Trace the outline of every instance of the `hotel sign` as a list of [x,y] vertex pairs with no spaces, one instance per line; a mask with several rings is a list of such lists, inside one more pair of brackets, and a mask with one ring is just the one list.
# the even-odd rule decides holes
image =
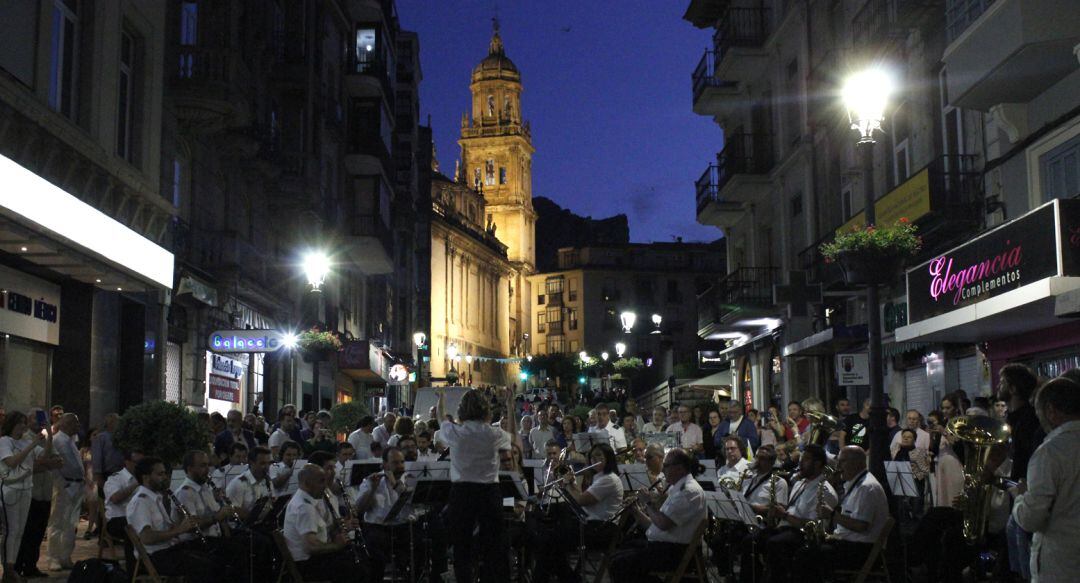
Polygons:
[[1080,201],[1055,200],[1025,215],[991,230],[966,244],[946,252],[911,270],[907,274],[909,321],[914,323],[989,299],[1051,276],[1066,275],[1080,275]]

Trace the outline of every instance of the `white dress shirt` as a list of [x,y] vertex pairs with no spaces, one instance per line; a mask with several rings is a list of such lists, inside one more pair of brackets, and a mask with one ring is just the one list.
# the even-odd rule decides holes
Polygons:
[[651,422],[645,423],[642,427],[642,434],[655,433],[660,433],[664,432],[665,425],[662,423],[659,425],[655,425]]
[[[206,518],[214,515],[222,508],[214,496],[213,491],[209,483],[199,484],[189,477],[182,484],[175,495],[193,517]],[[221,537],[221,527],[216,523],[202,529],[205,536],[212,537]],[[193,532],[180,535],[180,540],[185,541],[193,540],[195,536]],[[177,508],[173,508],[173,521],[178,521],[182,519]]]
[[[9,436],[2,436],[0,440],[0,476],[3,480],[4,487],[21,490],[30,490],[33,484],[32,478],[33,468],[36,458],[44,452],[43,447],[35,447],[33,452],[29,453],[19,465],[13,468],[1,461],[21,453],[25,449],[32,446],[32,442],[28,439],[17,440]],[[40,444],[45,444],[44,439]]]
[[533,455],[537,458],[543,458],[546,454],[546,443],[550,440],[554,439],[554,431],[549,424],[547,427],[538,426],[533,428],[529,434],[529,441],[533,450]]
[[597,501],[593,504],[583,507],[590,521],[606,521],[612,519],[622,506],[623,485],[617,474],[613,473],[596,475],[586,492],[592,495]]
[[379,424],[373,431],[371,436],[374,441],[379,443],[385,447],[387,444],[391,436],[390,430],[386,429],[385,425]]
[[441,437],[450,448],[451,474],[451,481],[489,484],[498,482],[499,452],[509,450],[511,446],[508,434],[504,431],[478,420],[464,422],[458,425],[445,420],[441,426]]
[[237,478],[230,482],[226,488],[226,494],[235,507],[242,509],[246,512],[250,512],[258,500],[269,495],[269,485],[266,479],[260,480],[255,479],[250,470],[249,470]]
[[689,544],[697,528],[706,515],[706,507],[703,489],[689,474],[668,488],[666,499],[659,511],[669,518],[675,525],[665,531],[654,524],[650,525],[646,532],[647,540],[655,542],[668,542],[680,544]]
[[693,447],[702,445],[703,441],[703,436],[701,428],[696,424],[691,422],[684,426],[682,422],[681,421],[671,424],[668,428],[668,432],[676,432],[681,434],[680,439],[680,444],[682,448],[689,449]]
[[1080,571],[1080,503],[1080,464],[1076,455],[1080,448],[1080,421],[1070,421],[1052,430],[1034,453],[1029,463],[1027,476],[1029,489],[1017,498],[1013,510],[1013,516],[1020,527],[1034,533],[1030,563],[1033,583],[1054,583],[1075,581]]
[[749,503],[753,505],[768,505],[773,495],[773,486],[770,482],[771,476],[776,475],[775,486],[775,502],[786,507],[788,499],[788,484],[781,476],[771,473],[756,474],[743,482],[742,493]]
[[230,483],[248,470],[247,464],[229,464],[212,472],[211,477],[216,487],[224,489]]
[[840,514],[855,519],[868,523],[870,528],[860,533],[853,531],[837,523],[834,535],[838,539],[854,542],[875,543],[889,515],[889,510],[886,495],[881,485],[873,475],[867,471],[863,471],[861,475],[844,484],[844,495],[840,501]]
[[[389,525],[404,524],[412,512],[409,504],[402,508],[393,521],[387,522],[387,516],[400,497],[406,490],[404,481],[398,479],[396,488],[391,488],[387,479],[383,477],[375,488],[372,506],[364,513],[363,521],[367,523]],[[359,501],[365,498],[372,489],[372,483],[371,479],[365,479],[359,488],[354,507],[358,507]]]
[[836,507],[838,499],[834,488],[824,478],[823,474],[810,481],[804,479],[797,481],[791,489],[787,511],[794,517],[805,520],[818,520],[818,492],[819,486],[824,480],[824,502],[831,509]]
[[362,429],[357,429],[348,436],[348,442],[352,445],[356,452],[355,459],[367,459],[372,457],[371,448],[373,441],[372,434],[367,432]]
[[312,558],[305,539],[306,535],[314,533],[319,541],[323,543],[329,542],[329,529],[333,521],[330,511],[324,500],[316,499],[303,490],[298,490],[286,507],[283,534],[290,552],[294,561],[304,561]]
[[299,464],[300,460],[294,460],[292,466],[288,466],[283,462],[276,462],[272,464],[269,469],[269,477],[272,483],[285,474],[289,474],[290,477],[282,487],[273,486],[274,494],[275,497],[285,496],[294,493],[298,488],[298,482],[292,474],[300,470]]
[[717,468],[717,475],[718,479],[728,478],[733,480],[738,481],[742,475],[750,469],[750,463],[744,458],[740,458],[734,466],[730,466],[725,464]]
[[[175,524],[163,505],[163,495],[141,485],[136,491],[129,502],[126,509],[127,522],[137,533],[141,533],[146,527],[150,527],[153,531],[164,531],[172,528]],[[165,541],[153,544],[144,543],[145,550],[151,555],[158,551],[167,549],[178,543],[179,539],[174,537]]]
[[124,489],[128,488],[137,483],[134,477],[125,467],[108,478],[104,485],[103,491],[105,499],[105,511],[106,521],[116,518],[126,518],[127,506],[135,492],[120,503],[115,503],[111,502],[112,496]]

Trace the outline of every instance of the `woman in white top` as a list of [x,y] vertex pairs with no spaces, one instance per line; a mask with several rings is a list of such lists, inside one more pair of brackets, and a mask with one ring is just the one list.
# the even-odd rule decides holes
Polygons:
[[27,416],[18,410],[7,414],[0,432],[0,478],[3,484],[0,490],[7,527],[3,548],[3,558],[4,580],[22,581],[22,577],[16,574],[14,567],[30,508],[33,475],[37,458],[42,455],[51,455],[52,445],[52,436],[46,428],[46,434],[28,432]]

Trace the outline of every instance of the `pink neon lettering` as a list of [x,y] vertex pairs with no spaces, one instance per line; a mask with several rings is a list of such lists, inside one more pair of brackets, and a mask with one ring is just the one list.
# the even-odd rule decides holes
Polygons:
[[1001,272],[1019,267],[1022,260],[1022,246],[1018,245],[990,259],[987,259],[963,269],[953,272],[953,259],[943,256],[934,259],[928,264],[928,269],[931,276],[930,295],[936,302],[940,297],[953,292],[953,305],[959,304],[962,298],[962,293],[964,288],[980,281],[997,276]]

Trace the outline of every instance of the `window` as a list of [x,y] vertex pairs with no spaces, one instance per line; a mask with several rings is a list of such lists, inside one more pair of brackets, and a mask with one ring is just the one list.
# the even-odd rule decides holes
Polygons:
[[180,46],[195,46],[197,43],[198,19],[198,4],[195,2],[181,2],[180,13]]
[[796,218],[802,214],[803,206],[803,198],[801,192],[792,196],[790,200],[791,216]]
[[568,316],[568,326],[569,330],[577,330],[578,326],[577,309],[573,308],[569,308],[567,316]]
[[507,172],[505,167],[499,167],[499,184],[504,185],[507,181]]
[[1040,182],[1043,192],[1043,200],[1047,201],[1057,198],[1070,198],[1080,195],[1080,136],[1076,136],[1039,157],[1040,171]]
[[559,308],[555,308],[547,310],[547,319],[548,323],[562,323],[562,310]]
[[561,294],[563,291],[563,285],[564,281],[561,277],[559,278],[552,278],[546,280],[546,290],[548,295]]
[[546,302],[546,298],[545,294],[539,294],[537,304],[540,305],[544,305]]
[[356,33],[355,56],[356,60],[355,68],[356,72],[361,73],[369,72],[376,65],[378,58],[375,29],[369,28],[357,28]]
[[548,352],[551,354],[561,354],[566,352],[566,341],[564,336],[556,336],[554,337],[548,338],[547,342]]
[[64,116],[73,119],[76,111],[75,92],[78,74],[77,62],[78,32],[77,0],[54,0],[52,28],[52,43],[50,49],[50,66],[49,105]]
[[495,167],[493,159],[488,159],[485,163],[485,185],[490,186],[495,185]]
[[537,315],[537,333],[546,333],[547,312],[539,312]]
[[117,111],[117,155],[129,162],[135,163],[133,140],[134,108],[133,99],[134,92],[133,85],[133,76],[135,41],[129,33],[121,32],[121,41]]
[[577,296],[578,292],[577,287],[577,278],[572,278],[568,280],[568,285],[569,289],[568,294],[568,301],[572,302],[577,300]]
[[898,185],[908,178],[910,170],[909,139],[910,131],[910,121],[908,117],[908,108],[906,104],[902,104],[895,112],[892,119],[892,135],[894,153],[893,157],[894,167],[894,185]]

